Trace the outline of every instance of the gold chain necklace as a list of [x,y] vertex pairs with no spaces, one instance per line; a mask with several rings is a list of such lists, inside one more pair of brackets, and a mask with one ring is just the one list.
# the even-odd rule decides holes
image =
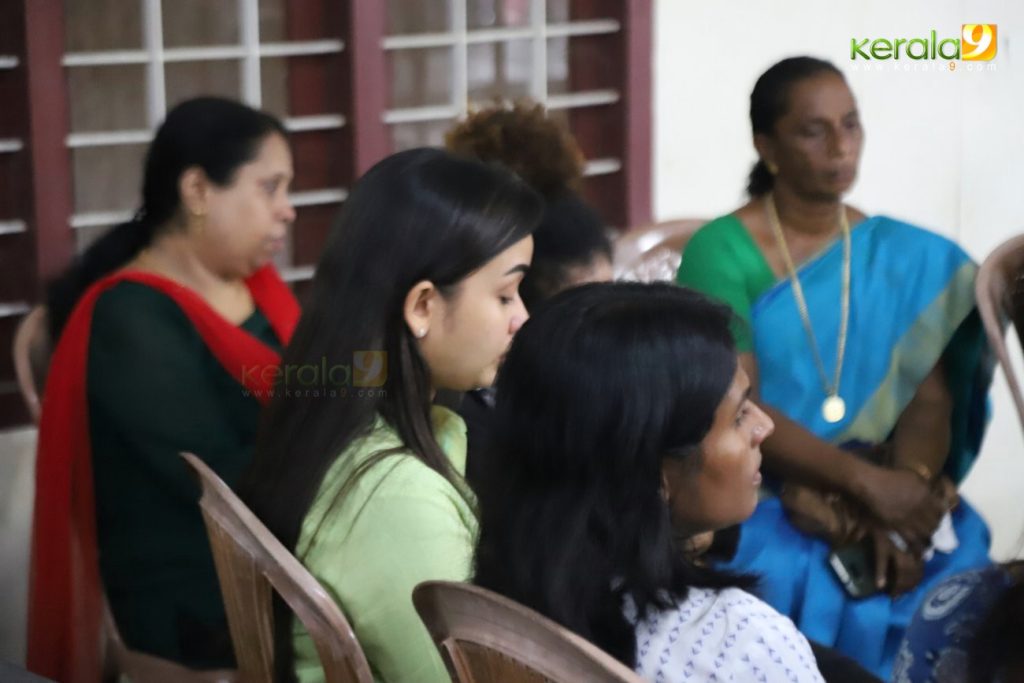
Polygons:
[[799,313],[809,341],[826,396],[822,406],[822,415],[828,423],[837,423],[845,417],[846,409],[845,401],[839,395],[840,384],[848,330],[850,299],[851,262],[851,246],[850,229],[844,206],[840,205],[839,217],[840,225],[843,235],[843,256],[841,298],[841,318],[834,380],[830,383],[818,346],[811,322],[805,296],[784,236],[772,193],[768,193],[765,200],[768,217],[776,242],[785,262]]

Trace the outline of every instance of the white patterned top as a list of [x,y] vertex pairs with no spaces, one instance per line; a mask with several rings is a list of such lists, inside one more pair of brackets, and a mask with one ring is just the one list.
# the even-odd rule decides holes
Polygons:
[[[675,610],[651,613],[637,625],[637,673],[653,683],[710,682],[818,683],[823,681],[809,643],[790,620],[756,597],[735,587],[719,590],[693,588]],[[627,604],[626,615],[631,618],[635,612],[632,604]]]

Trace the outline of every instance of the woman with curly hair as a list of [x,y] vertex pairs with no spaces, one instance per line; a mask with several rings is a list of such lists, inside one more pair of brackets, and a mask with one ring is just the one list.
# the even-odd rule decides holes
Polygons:
[[[581,197],[585,158],[576,141],[565,127],[549,116],[542,105],[521,101],[509,106],[497,105],[474,112],[446,133],[446,148],[455,154],[502,165],[512,170],[545,198],[545,210],[534,236],[534,256],[530,269],[520,286],[520,294],[527,308],[531,309],[562,290],[589,282],[612,280],[612,246],[603,221]],[[469,435],[467,477],[471,482],[477,479],[488,447],[495,393],[488,386],[465,394],[457,408],[467,423]]]
[[566,288],[588,282],[611,280],[612,249],[605,225],[597,214],[581,197],[585,158],[577,143],[568,130],[549,115],[542,105],[521,101],[509,106],[497,106],[477,111],[446,133],[446,147],[455,154],[502,164],[517,174],[545,198],[546,210],[535,235],[535,251],[533,264],[521,287],[523,301],[530,307]]

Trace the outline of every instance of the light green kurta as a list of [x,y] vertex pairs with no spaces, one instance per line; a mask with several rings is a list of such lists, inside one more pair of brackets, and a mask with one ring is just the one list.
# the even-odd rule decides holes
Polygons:
[[[383,458],[361,476],[340,503],[334,501],[356,467],[377,452],[403,446],[398,433],[379,416],[371,432],[351,446],[330,468],[303,524],[297,548],[298,557],[340,605],[362,646],[377,681],[389,683],[446,683],[450,680],[438,652],[412,605],[411,592],[418,583],[428,580],[468,580],[478,524],[471,506],[451,483],[410,454],[401,453]],[[434,406],[432,414],[436,438],[458,472],[464,474],[466,454],[466,428],[461,418],[447,409]],[[304,683],[323,680],[323,672],[313,642],[301,625],[297,625],[294,639],[297,677]]]

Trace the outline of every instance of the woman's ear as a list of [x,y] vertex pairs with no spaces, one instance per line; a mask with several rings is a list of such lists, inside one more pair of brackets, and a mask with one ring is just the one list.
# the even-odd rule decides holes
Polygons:
[[186,169],[179,178],[179,194],[184,208],[188,216],[200,217],[205,215],[207,210],[207,197],[210,186],[210,182],[204,171],[198,165]]
[[763,161],[768,168],[777,168],[776,152],[774,143],[769,136],[761,133],[756,133],[753,137],[753,142],[761,161]]
[[403,310],[405,321],[411,332],[417,339],[423,339],[429,332],[431,324],[437,305],[438,290],[430,281],[424,280],[415,284],[409,291],[405,299]]

